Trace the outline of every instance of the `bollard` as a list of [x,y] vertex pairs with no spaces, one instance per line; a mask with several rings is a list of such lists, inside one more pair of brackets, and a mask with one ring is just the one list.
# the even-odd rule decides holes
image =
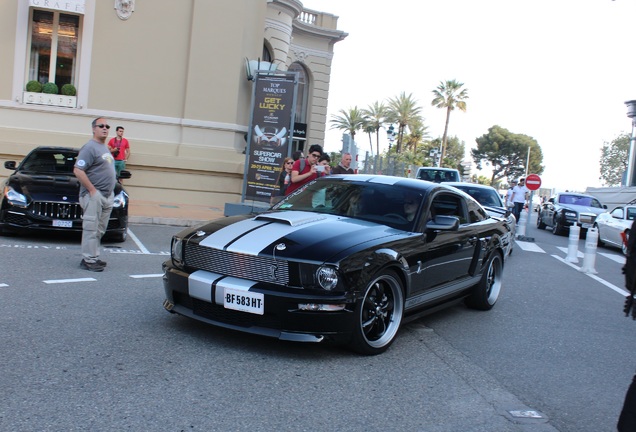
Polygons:
[[525,237],[527,221],[527,212],[523,209],[520,214],[520,216],[519,220],[517,224],[517,237]]
[[578,263],[578,247],[580,232],[580,227],[577,225],[572,225],[569,230],[569,234],[568,251],[566,259],[567,262]]
[[584,254],[583,263],[580,271],[587,273],[596,274],[595,265],[596,252],[598,240],[598,230],[595,228],[590,228],[587,232]]

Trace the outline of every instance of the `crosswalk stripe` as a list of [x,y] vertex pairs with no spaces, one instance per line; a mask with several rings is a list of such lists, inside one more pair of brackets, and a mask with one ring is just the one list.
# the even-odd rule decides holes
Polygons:
[[532,242],[530,242],[518,241],[517,239],[516,243],[522,250],[527,251],[533,252],[546,253],[543,249]]

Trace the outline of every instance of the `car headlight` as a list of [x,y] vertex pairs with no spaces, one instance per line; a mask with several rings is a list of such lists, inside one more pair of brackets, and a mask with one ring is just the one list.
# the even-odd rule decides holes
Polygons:
[[172,238],[171,249],[171,257],[175,265],[183,265],[183,242],[181,238],[175,236]]
[[566,218],[575,218],[577,217],[577,213],[576,212],[568,211],[564,211],[564,214]]
[[14,206],[23,207],[27,207],[27,200],[26,196],[17,192],[10,186],[5,186],[4,191],[4,195],[8,202]]
[[125,207],[127,203],[128,195],[123,191],[119,192],[114,198],[113,208]]
[[319,285],[324,289],[328,291],[335,289],[338,283],[338,274],[336,269],[332,267],[328,266],[322,266],[317,269],[316,275]]

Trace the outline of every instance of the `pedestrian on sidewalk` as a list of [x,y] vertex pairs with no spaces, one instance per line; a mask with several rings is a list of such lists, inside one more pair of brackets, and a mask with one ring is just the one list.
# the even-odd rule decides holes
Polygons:
[[80,149],[74,168],[74,173],[80,183],[80,205],[83,209],[81,250],[83,258],[80,263],[80,267],[89,271],[102,272],[106,266],[106,262],[99,260],[101,239],[106,230],[114,200],[114,189],[117,181],[113,157],[106,144],[110,126],[105,118],[101,117],[92,121],[93,138]]
[[130,155],[130,148],[129,141],[123,137],[124,132],[124,128],[121,126],[116,126],[116,137],[112,138],[108,143],[108,147],[115,161],[115,165],[116,175],[119,180],[119,176],[120,178],[121,171],[125,169],[126,163]]

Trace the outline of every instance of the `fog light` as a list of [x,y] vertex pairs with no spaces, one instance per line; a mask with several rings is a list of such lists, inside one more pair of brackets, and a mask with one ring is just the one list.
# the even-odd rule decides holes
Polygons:
[[311,303],[309,304],[299,304],[298,307],[300,310],[313,311],[339,311],[344,310],[346,304],[319,304]]

